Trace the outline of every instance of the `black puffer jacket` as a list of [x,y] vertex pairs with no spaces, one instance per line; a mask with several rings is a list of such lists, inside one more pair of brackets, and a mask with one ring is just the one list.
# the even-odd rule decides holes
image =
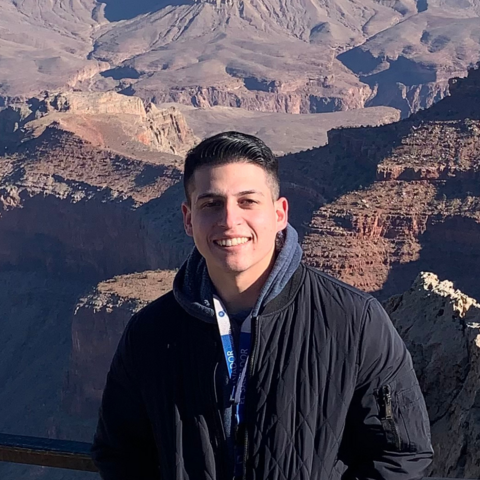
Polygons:
[[[420,479],[431,461],[432,453],[426,409],[413,369],[410,356],[383,309],[372,297],[312,269],[301,265],[279,296],[269,303],[254,321],[253,346],[247,390],[247,455],[244,477],[249,480],[315,480]],[[121,340],[108,376],[92,455],[105,480],[214,480],[227,480],[226,451],[216,369],[226,369],[217,325],[203,322],[186,313],[170,292],[146,307],[132,318]]]

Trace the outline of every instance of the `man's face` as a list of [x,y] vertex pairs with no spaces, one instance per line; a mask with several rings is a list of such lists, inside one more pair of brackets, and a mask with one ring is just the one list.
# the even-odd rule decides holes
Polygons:
[[274,200],[272,196],[272,183],[267,173],[257,165],[241,162],[211,167],[202,167],[195,171],[193,178],[189,205],[183,203],[182,208],[186,233],[193,237],[196,246],[206,261],[211,277],[220,278],[224,275],[244,275],[247,280],[255,281],[269,268],[275,251],[276,233],[286,228],[288,217],[288,204],[285,198]]

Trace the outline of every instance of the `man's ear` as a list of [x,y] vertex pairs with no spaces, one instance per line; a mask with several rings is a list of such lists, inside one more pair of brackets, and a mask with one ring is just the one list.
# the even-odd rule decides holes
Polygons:
[[288,201],[285,197],[281,197],[275,201],[275,207],[277,219],[277,232],[284,230],[287,226],[288,222]]
[[193,237],[193,232],[191,220],[191,209],[189,205],[185,202],[183,202],[181,207],[182,211],[184,227],[185,231],[188,236]]

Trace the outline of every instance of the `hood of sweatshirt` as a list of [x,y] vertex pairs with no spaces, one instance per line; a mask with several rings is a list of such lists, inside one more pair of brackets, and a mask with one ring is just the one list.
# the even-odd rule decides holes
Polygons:
[[[215,289],[209,277],[205,260],[195,246],[175,277],[173,285],[173,292],[176,299],[186,312],[208,323],[215,323],[215,315],[213,307],[213,296]],[[255,317],[265,305],[279,294],[288,282],[300,264],[302,256],[302,251],[298,241],[298,233],[289,223],[286,229],[280,233],[276,260],[271,272],[261,291],[256,303],[251,314]]]

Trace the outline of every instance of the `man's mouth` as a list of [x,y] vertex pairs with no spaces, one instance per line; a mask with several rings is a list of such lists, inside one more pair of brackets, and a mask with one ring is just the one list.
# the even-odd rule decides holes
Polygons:
[[250,239],[249,237],[235,237],[237,238],[232,238],[216,240],[214,241],[218,246],[225,247],[229,247],[243,244],[247,243]]

